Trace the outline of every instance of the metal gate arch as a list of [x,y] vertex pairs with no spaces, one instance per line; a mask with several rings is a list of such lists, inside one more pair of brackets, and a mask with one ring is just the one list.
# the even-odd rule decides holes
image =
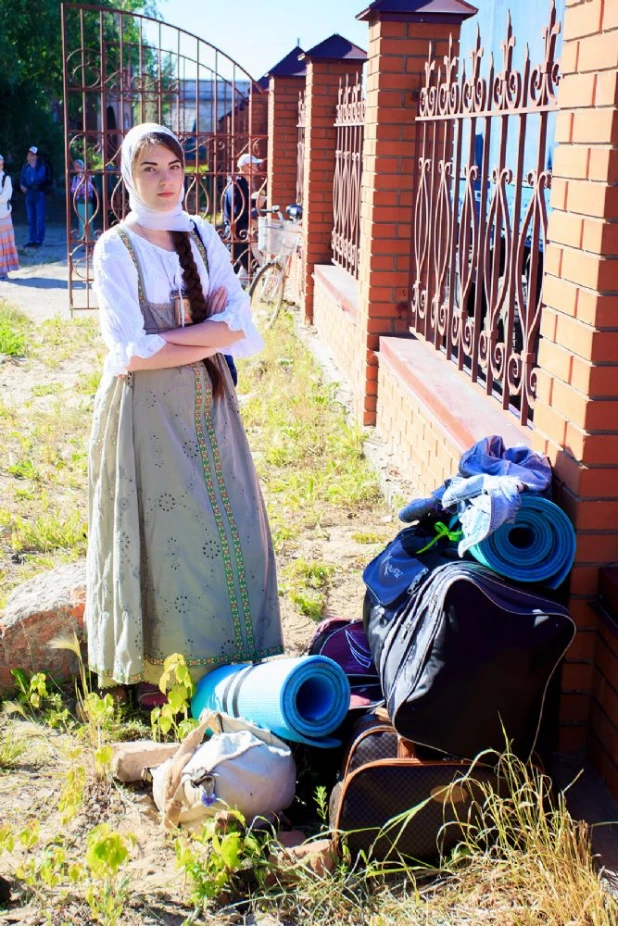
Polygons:
[[[93,247],[99,235],[124,217],[129,204],[120,177],[120,146],[125,133],[134,125],[147,120],[167,125],[178,137],[185,153],[187,173],[185,206],[191,214],[201,214],[215,225],[238,267],[250,256],[247,230],[223,226],[223,200],[235,173],[238,157],[245,152],[263,160],[267,152],[267,93],[240,64],[210,43],[189,32],[144,15],[94,5],[63,3],[61,7],[64,71],[64,114],[68,292],[71,311],[96,308],[91,289]],[[76,159],[85,163],[82,190],[90,190],[91,200],[82,197],[74,182]],[[250,190],[265,184],[265,173],[256,170],[250,180]],[[236,185],[233,195],[242,199],[242,189]]]

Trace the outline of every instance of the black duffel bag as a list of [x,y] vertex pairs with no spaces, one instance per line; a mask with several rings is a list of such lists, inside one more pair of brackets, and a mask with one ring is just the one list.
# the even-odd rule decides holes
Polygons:
[[532,752],[537,738],[547,689],[552,675],[575,635],[575,624],[565,607],[532,591],[510,584],[478,563],[460,560],[438,563],[432,568],[421,568],[420,556],[410,555],[410,576],[405,575],[405,556],[401,549],[398,564],[399,598],[385,590],[379,559],[386,556],[387,571],[391,562],[387,548],[365,569],[364,578],[367,585],[364,607],[365,630],[380,679],[388,711],[397,732],[408,739],[455,756],[472,758],[485,749],[504,750],[508,738],[515,753],[526,760]]

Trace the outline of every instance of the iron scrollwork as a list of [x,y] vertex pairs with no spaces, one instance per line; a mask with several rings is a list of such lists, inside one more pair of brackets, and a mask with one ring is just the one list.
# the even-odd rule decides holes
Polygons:
[[541,325],[543,260],[547,234],[548,192],[552,181],[548,157],[549,119],[556,110],[560,63],[555,60],[556,42],[560,29],[553,0],[544,33],[544,60],[532,68],[526,46],[522,69],[515,69],[512,56],[516,41],[508,15],[499,71],[490,54],[486,71],[482,73],[484,53],[478,28],[468,70],[460,67],[451,42],[441,64],[431,54],[425,66],[425,83],[420,92],[417,122],[420,128],[414,233],[412,246],[413,278],[411,301],[412,330],[440,350],[525,424],[532,419],[536,382],[537,351]]

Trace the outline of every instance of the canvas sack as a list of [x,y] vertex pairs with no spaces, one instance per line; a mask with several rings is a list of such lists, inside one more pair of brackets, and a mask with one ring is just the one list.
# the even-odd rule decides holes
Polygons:
[[[249,821],[259,816],[280,812],[291,803],[295,795],[296,775],[295,763],[289,746],[269,731],[256,726],[241,718],[235,718],[223,713],[206,711],[201,714],[199,726],[181,743],[175,755],[152,771],[154,800],[162,815],[164,826],[169,829],[179,825],[191,829],[200,829],[204,820],[223,810],[237,810]],[[202,742],[207,730],[212,731],[213,736]]]

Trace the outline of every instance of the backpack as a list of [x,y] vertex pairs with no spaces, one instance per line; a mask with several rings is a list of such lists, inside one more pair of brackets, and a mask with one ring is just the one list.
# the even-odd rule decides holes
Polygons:
[[[8,201],[7,199],[6,205],[9,212],[11,211],[11,202],[13,195],[13,189],[12,191],[11,196]],[[1,186],[3,192],[4,188],[7,177],[8,176],[5,172],[2,178],[2,184]]]
[[[548,685],[553,674],[575,634],[574,621],[565,607],[529,588],[516,587],[477,563],[461,561],[436,566],[433,570],[417,574],[401,601],[393,607],[379,603],[382,590],[378,571],[365,569],[366,594],[364,608],[365,629],[393,726],[401,736],[452,755],[470,759],[485,749],[503,750],[508,736],[515,754],[526,759],[533,751],[539,730]],[[401,557],[398,566],[405,573],[405,563]],[[417,562],[411,557],[412,573]]]
[[374,664],[362,621],[342,618],[327,618],[318,624],[308,650],[308,654],[326,656],[341,666],[349,680],[352,698],[351,706],[365,706],[371,702],[382,702],[383,698],[378,674]]

